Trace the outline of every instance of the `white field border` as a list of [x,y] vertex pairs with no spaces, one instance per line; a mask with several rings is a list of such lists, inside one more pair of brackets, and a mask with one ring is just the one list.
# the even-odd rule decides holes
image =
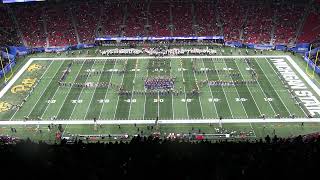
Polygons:
[[[286,123],[293,122],[291,123],[310,122],[320,122],[320,118],[298,118],[294,119],[284,118],[279,119],[221,119],[223,120],[215,119],[200,119],[186,120],[188,119],[180,120],[159,120],[158,123],[161,124],[198,124],[221,123]],[[43,120],[39,121],[31,120],[25,121],[19,120],[21,121],[0,121],[0,125],[35,125],[58,124],[67,124],[71,125],[76,124],[78,125],[103,124],[111,125],[116,124],[153,124],[156,122],[153,120],[97,120],[96,122],[88,120]],[[316,94],[320,97],[320,89],[314,84],[300,67],[296,63],[289,55],[284,56],[172,56],[160,57],[158,58],[187,59],[194,58],[192,59],[203,58],[203,59],[210,58],[254,58],[258,59],[269,58],[286,58],[291,65],[296,70],[309,86],[313,89]],[[154,58],[149,56],[135,56],[133,57],[89,57],[67,58],[30,58],[26,64],[19,70],[9,82],[0,92],[0,97],[1,99],[4,95],[13,85],[31,64],[34,61],[40,61],[53,60],[57,61],[72,60],[76,59],[79,60],[84,60],[93,59],[97,60],[110,59],[147,59]]]

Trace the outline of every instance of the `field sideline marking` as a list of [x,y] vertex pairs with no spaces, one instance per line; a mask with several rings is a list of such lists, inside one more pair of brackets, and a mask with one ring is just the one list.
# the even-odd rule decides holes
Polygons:
[[[51,62],[49,66],[42,75],[39,80],[41,81],[41,80],[45,74],[46,74],[49,69],[49,68],[52,64],[54,62]],[[17,113],[20,109],[21,108],[17,109],[11,117],[10,120],[12,120]],[[29,117],[29,114],[33,111],[34,107],[33,107],[28,115]],[[34,106],[37,104],[40,98],[39,98],[35,104]],[[31,93],[28,97],[27,95],[27,98],[30,97]],[[45,88],[44,92],[46,89],[49,85]],[[57,71],[55,74],[56,74],[59,72]],[[50,83],[48,84],[50,84],[52,80],[50,80]],[[40,83],[39,81],[38,84],[36,86]]]
[[[299,123],[303,122],[310,123],[320,122],[320,118],[298,118],[294,119],[290,118],[282,118],[278,119],[221,119],[223,120],[215,119],[196,119],[190,120],[192,119],[172,120],[159,120],[158,123],[161,124],[215,124],[219,124],[220,122],[224,124],[235,123]],[[50,124],[73,125],[85,125],[104,124],[111,125],[126,124],[130,125],[137,124],[153,124],[156,122],[153,120],[98,120],[95,122],[92,120],[40,120],[42,121],[36,120],[29,120],[27,121],[0,121],[0,125],[46,125]]]
[[2,98],[4,94],[8,91],[15,82],[25,71],[31,64],[34,60],[35,59],[29,59],[29,60],[17,73],[9,82],[0,92],[0,98]]
[[319,90],[318,86],[315,85],[301,69],[292,58],[288,55],[286,57],[287,59],[294,68],[302,77],[312,89],[316,92],[319,97],[320,97],[320,88]]
[[[33,106],[31,110],[28,114],[27,117],[29,117],[35,108],[39,101],[43,95],[47,90],[47,89],[53,80],[55,76],[59,73],[59,70],[63,65],[64,64],[63,61],[55,73],[54,77],[51,79],[43,90],[41,94],[34,105]],[[50,68],[53,63],[53,62],[52,60],[49,66],[44,73],[40,78],[40,82],[42,78]],[[14,117],[13,115],[12,118]]]

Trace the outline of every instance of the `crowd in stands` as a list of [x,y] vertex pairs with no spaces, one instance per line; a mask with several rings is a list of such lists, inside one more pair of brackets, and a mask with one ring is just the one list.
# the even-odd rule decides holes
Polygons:
[[96,28],[91,28],[93,27],[97,27],[98,25],[100,14],[100,8],[98,1],[86,1],[82,3],[75,3],[72,7],[73,11],[72,12],[75,19],[76,28],[79,35],[79,39],[81,43],[85,43],[90,44],[96,36]]
[[312,8],[310,13],[305,22],[305,24],[302,31],[300,36],[299,39],[300,42],[312,42],[315,40],[320,39],[320,13],[319,11],[320,7],[320,3],[319,1],[319,6],[316,6]]
[[72,24],[71,16],[69,8],[63,4],[59,5],[56,5],[52,7],[46,7],[46,11],[45,18],[48,21],[47,26],[49,42],[50,46],[54,46],[52,47],[59,46],[72,45],[76,44],[76,33],[73,25]]
[[[18,6],[14,8],[14,12],[19,15],[20,14],[25,14],[22,16],[16,16],[17,18],[18,24],[19,22],[21,32],[24,39],[29,47],[46,47],[47,44],[46,39],[46,33],[45,35],[43,16],[40,15],[43,13],[43,7],[40,6],[36,4],[27,4],[29,5],[22,6]],[[33,10],[38,8],[38,11]]]
[[170,18],[168,18],[169,12],[169,4],[168,2],[164,2],[162,3],[157,4],[155,3],[151,3],[150,5],[150,9],[148,13],[149,27],[148,35],[151,36],[169,36],[171,31],[169,30]]
[[194,32],[192,24],[193,24],[193,19],[191,11],[191,7],[192,7],[190,2],[175,2],[170,5],[170,6],[172,10],[172,18],[173,32],[173,36],[193,36],[195,35]]
[[210,1],[210,2],[201,1],[197,1],[194,3],[195,7],[195,17],[196,25],[194,26],[196,35],[208,36],[221,34],[220,33],[220,27],[217,25],[219,25],[217,22],[217,14],[215,10],[215,4]]
[[0,47],[4,46],[17,45],[21,45],[22,43],[18,36],[17,31],[14,24],[13,24],[9,14],[6,7],[0,4]]
[[126,21],[126,25],[123,30],[123,36],[131,37],[140,36],[144,36],[145,34],[144,29],[145,23],[146,25],[147,13],[146,15],[147,4],[139,1],[139,2],[128,3],[128,11]]
[[275,39],[275,43],[286,44],[287,44],[294,40],[295,37],[297,32],[298,27],[301,22],[302,18],[305,8],[304,6],[300,6],[293,4],[292,5],[282,6],[277,7],[276,16],[276,22],[274,38]]
[[143,137],[137,136],[129,142],[118,142],[85,144],[81,141],[71,144],[50,145],[43,143],[33,143],[29,141],[22,141],[15,144],[4,144],[0,146],[1,156],[1,172],[12,179],[41,179],[45,178],[54,179],[88,179],[92,180],[99,179],[227,179],[314,179],[318,174],[318,164],[320,160],[319,152],[320,150],[320,141],[319,136],[313,137],[307,140],[300,136],[295,138],[283,139],[277,137],[271,138],[267,136],[264,141],[249,142],[245,141],[235,142],[220,141],[215,143],[206,141],[202,141],[194,142],[169,140],[150,137]]
[[[262,43],[266,44],[270,43],[273,20],[273,15],[271,7],[262,4],[259,4],[255,5],[250,5],[248,8],[250,13],[248,13],[246,25],[244,28],[243,33],[243,39],[245,43],[254,43],[254,44],[258,43]],[[262,19],[259,14],[263,14],[264,16]]]
[[[154,0],[138,1],[127,1],[123,0],[113,1],[100,1],[96,0],[78,1],[73,0],[59,3],[43,3],[4,5],[0,5],[0,36],[0,46],[11,44],[23,44],[33,47],[48,46],[52,47],[56,46],[75,45],[81,43],[93,43],[96,36],[125,36],[129,37],[144,36],[206,36],[223,35],[226,41],[239,41],[247,43],[270,43],[285,44],[297,42],[308,42],[318,37],[320,32],[318,7],[300,0],[295,0],[294,2],[280,1],[271,2],[267,1],[251,1],[221,0],[209,1],[205,0],[193,1],[158,1]],[[311,6],[311,10],[307,9]]]

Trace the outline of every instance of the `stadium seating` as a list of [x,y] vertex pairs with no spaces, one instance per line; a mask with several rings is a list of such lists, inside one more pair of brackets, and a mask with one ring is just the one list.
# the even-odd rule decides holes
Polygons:
[[4,46],[21,44],[23,42],[21,42],[19,37],[17,34],[17,32],[13,22],[12,21],[12,20],[8,13],[7,9],[3,6],[0,5],[0,38],[0,47]]
[[117,3],[108,3],[106,0],[103,5],[103,13],[101,17],[101,26],[102,32],[99,33],[108,36],[119,36],[120,34],[120,26],[123,22],[123,8],[122,10],[123,4]]
[[100,9],[98,5],[98,1],[92,1],[88,2],[82,2],[75,4],[75,7],[73,8],[73,12],[75,19],[77,31],[79,35],[80,43],[90,43],[94,42],[95,34],[97,27],[100,15]]
[[195,9],[196,25],[198,26],[196,29],[196,34],[199,36],[205,36],[218,35],[219,33],[219,28],[217,25],[216,14],[214,9],[215,7],[212,3],[208,3],[200,1],[201,2],[195,2]]
[[68,7],[64,5],[58,4],[60,5],[57,5],[46,7],[46,12],[45,17],[47,21],[47,25],[49,40],[49,44],[54,47],[57,46],[73,45],[77,44],[76,40],[76,36],[74,28],[72,24],[70,11]]
[[172,13],[173,23],[172,21],[174,32],[173,30],[173,35],[176,36],[191,36],[195,35],[193,31],[192,24],[192,23],[191,4],[189,3],[181,3],[175,2],[171,4],[172,9]]
[[305,25],[301,34],[301,35],[298,40],[300,42],[311,42],[314,40],[319,38],[320,36],[320,14],[318,10],[318,12],[314,11],[310,13],[305,23]]
[[241,6],[241,1],[239,1],[219,0],[218,7],[217,7],[220,14],[219,15],[221,19],[223,27],[223,34],[225,38],[226,41],[238,41],[240,37],[240,32],[244,24],[244,17],[246,13],[245,8],[245,6]]
[[[19,25],[19,29],[21,30],[23,37],[26,42],[28,46],[35,47],[45,47],[47,43],[46,42],[46,37],[47,37],[45,33],[44,28],[43,20],[41,15],[43,6],[35,5],[31,4],[33,5],[19,6],[15,7],[15,12]],[[39,11],[35,11],[34,8],[39,9]]]
[[294,40],[294,39],[296,35],[297,29],[304,11],[303,7],[292,4],[292,6],[281,6],[276,8],[276,12],[275,12],[277,16],[276,24],[274,37],[275,39],[275,43],[280,44],[285,44],[289,43]]
[[127,4],[128,10],[126,22],[124,29],[123,35],[126,36],[130,37],[137,36],[143,36],[144,34],[144,27],[146,19],[146,9],[147,5],[148,4],[139,2],[140,3],[129,3]]
[[165,2],[161,3],[151,3],[150,5],[150,9],[148,13],[148,17],[150,28],[148,32],[148,35],[151,36],[170,36],[170,32],[169,28],[170,20],[169,15],[170,17],[169,8],[169,3]]
[[[248,13],[247,22],[244,28],[243,37],[243,41],[246,43],[262,43],[269,44],[271,39],[272,23],[272,12],[271,7],[267,7],[264,5],[259,4],[261,5],[253,5],[249,7],[249,9],[250,13]],[[264,14],[264,18],[260,18],[259,14]]]

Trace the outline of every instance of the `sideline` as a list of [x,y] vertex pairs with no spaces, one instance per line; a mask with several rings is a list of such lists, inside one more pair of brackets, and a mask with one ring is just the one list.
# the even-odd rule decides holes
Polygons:
[[[215,124],[246,123],[291,123],[312,122],[310,123],[320,122],[320,118],[297,118],[295,119],[283,118],[281,119],[221,119],[223,120],[215,119],[199,119],[189,120],[185,119],[177,120],[158,120],[157,124]],[[96,123],[92,120],[49,120],[31,121],[33,120],[24,121],[0,121],[0,125],[47,125],[51,124],[72,125],[92,125],[96,124],[109,125],[123,125],[128,124],[126,125],[143,124],[155,124],[157,120],[96,120]]]

